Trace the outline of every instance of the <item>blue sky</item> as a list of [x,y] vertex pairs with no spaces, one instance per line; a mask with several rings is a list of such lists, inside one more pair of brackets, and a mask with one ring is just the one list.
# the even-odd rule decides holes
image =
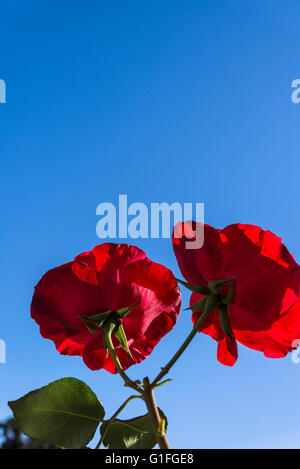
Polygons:
[[[102,241],[96,236],[96,206],[102,202],[117,202],[118,194],[128,194],[128,202],[205,202],[205,221],[218,228],[234,222],[256,223],[280,235],[296,259],[300,262],[299,175],[299,150],[300,106],[291,102],[291,82],[300,76],[299,52],[300,43],[299,22],[300,6],[298,1],[260,0],[135,1],[12,1],[1,4],[0,59],[0,77],[7,83],[7,104],[0,104],[1,212],[2,226],[1,230],[0,297],[1,321],[0,337],[7,343],[7,364],[1,364],[0,419],[10,414],[7,402],[58,378],[73,376],[87,382],[99,396],[109,416],[128,394],[119,378],[104,371],[94,372],[87,369],[80,358],[59,356],[51,342],[43,339],[29,313],[33,287],[47,270],[70,260]],[[233,368],[224,367],[216,361],[216,343],[200,333],[170,374],[173,382],[157,391],[157,402],[169,418],[169,441],[174,448],[253,448],[300,447],[300,403],[297,392],[300,380],[300,365],[293,364],[290,356],[279,360],[267,359],[257,352],[239,346],[239,360]],[[177,325],[145,362],[128,370],[131,377],[154,376],[191,329],[190,313],[182,311]],[[145,250],[150,258],[169,266],[179,277],[179,272],[169,239],[130,241]],[[133,402],[122,415],[130,417],[145,411],[140,403]],[[188,294],[183,291],[183,307],[187,306]]]

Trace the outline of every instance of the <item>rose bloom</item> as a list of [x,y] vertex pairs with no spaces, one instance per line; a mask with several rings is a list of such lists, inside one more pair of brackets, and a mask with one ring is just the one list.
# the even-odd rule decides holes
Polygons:
[[116,373],[116,369],[110,355],[106,356],[101,331],[91,334],[80,317],[87,317],[110,311],[114,311],[140,303],[135,307],[121,320],[133,359],[129,355],[122,347],[117,339],[113,338],[116,353],[124,369],[145,359],[164,335],[172,329],[180,312],[181,298],[179,288],[172,272],[164,266],[149,260],[141,249],[125,244],[105,243],[96,247],[91,251],[82,253],[73,261],[50,270],[42,278],[35,288],[31,306],[31,316],[39,324],[42,337],[53,340],[57,350],[62,354],[82,356],[85,363],[90,369],[95,370],[103,368],[112,373]]
[[[236,276],[234,281],[235,289],[234,299],[229,306],[229,317],[235,339],[231,340],[223,333],[217,311],[211,312],[198,331],[209,335],[218,342],[217,358],[221,363],[231,366],[236,362],[238,354],[236,340],[249,348],[263,352],[266,357],[277,358],[286,356],[292,349],[294,340],[300,338],[300,267],[276,235],[257,226],[245,224],[232,224],[221,230],[204,224],[204,245],[197,249],[186,249],[186,241],[191,242],[191,237],[197,226],[196,222],[177,223],[173,233],[173,248],[182,274],[189,284],[208,286],[209,281],[227,279]],[[193,292],[190,299],[191,307],[204,296]],[[196,322],[203,312],[199,311],[192,313],[192,322]],[[227,294],[230,287],[226,286]]]

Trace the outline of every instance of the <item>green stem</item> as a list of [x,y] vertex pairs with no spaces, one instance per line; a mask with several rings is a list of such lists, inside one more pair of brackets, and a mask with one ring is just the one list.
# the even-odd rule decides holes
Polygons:
[[95,450],[98,450],[102,443],[105,435],[105,431],[104,433],[101,437],[95,448]]
[[156,388],[161,386],[165,384],[170,382],[171,380],[172,379],[167,379],[163,381],[161,381],[161,382],[154,385],[153,384],[153,389],[157,389]]
[[205,320],[207,317],[210,311],[207,311],[203,313],[195,324],[191,332],[178,350],[165,367],[162,368],[160,373],[157,376],[152,383],[152,387],[157,385],[158,382],[168,373],[171,368],[179,358],[188,346],[192,340],[195,336],[199,328]]
[[106,427],[95,449],[99,449],[104,439],[108,425],[112,422],[127,405],[131,400],[138,398],[142,399],[142,396],[138,395],[132,395],[124,401],[124,403],[120,406],[109,420],[105,421]]
[[129,397],[117,410],[109,420],[110,421],[111,421],[116,418],[119,414],[127,405],[131,400],[138,398],[142,399],[142,396],[138,395],[133,395]]
[[106,344],[113,361],[116,367],[118,372],[124,381],[125,385],[126,386],[130,387],[138,392],[142,394],[143,392],[141,388],[133,381],[130,379],[124,371],[116,353],[112,340],[112,332],[111,325],[109,325],[109,328],[103,328],[103,332],[105,335]]

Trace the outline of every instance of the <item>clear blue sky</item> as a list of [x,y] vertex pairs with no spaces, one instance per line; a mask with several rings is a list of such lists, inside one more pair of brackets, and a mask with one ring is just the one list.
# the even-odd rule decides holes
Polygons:
[[[7,342],[7,364],[0,364],[0,419],[10,415],[6,402],[58,378],[73,376],[86,381],[97,393],[110,414],[128,395],[119,378],[104,371],[94,372],[87,369],[80,358],[59,356],[51,342],[43,339],[29,313],[33,288],[44,272],[101,242],[96,235],[96,206],[101,202],[116,202],[119,194],[128,194],[128,202],[205,202],[206,223],[220,228],[236,221],[257,224],[280,235],[299,263],[300,259],[299,176],[300,170],[299,153],[300,106],[291,102],[291,82],[300,76],[299,1],[277,0],[113,1],[13,1],[1,3],[0,58],[0,77],[7,83],[7,104],[0,104],[1,210],[0,310],[1,320],[0,337]],[[171,373],[173,382],[157,391],[157,401],[169,418],[169,438],[172,446],[185,448],[300,447],[300,401],[298,397],[300,366],[292,363],[291,357],[274,361],[240,345],[238,363],[232,368],[224,367],[216,361],[216,343],[200,333]],[[191,329],[190,313],[182,311],[178,324],[144,363],[128,370],[131,377],[153,376]],[[170,240],[149,240],[132,242],[147,251],[149,257],[170,267],[178,277],[179,273]],[[134,402],[123,415],[130,417],[145,410]],[[183,291],[183,306],[187,307],[188,295]]]

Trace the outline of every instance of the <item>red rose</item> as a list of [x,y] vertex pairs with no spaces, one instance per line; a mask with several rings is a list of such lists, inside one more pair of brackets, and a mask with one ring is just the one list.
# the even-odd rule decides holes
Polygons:
[[[196,222],[186,222],[185,224],[177,223],[173,233],[173,247],[182,274],[190,284],[207,286],[209,281],[227,279],[235,276],[235,296],[229,307],[229,317],[233,334],[232,341],[224,334],[217,310],[211,312],[199,330],[209,335],[218,342],[218,360],[223,364],[233,366],[238,356],[236,340],[248,347],[263,352],[265,356],[275,358],[283,357],[292,350],[293,339],[300,338],[300,268],[279,238],[271,232],[262,230],[259,226],[239,224],[230,225],[222,230],[216,229],[208,225],[204,225],[204,245],[198,249],[186,249],[185,244],[187,240],[191,243],[190,232],[196,228]],[[193,292],[190,301],[191,306],[198,302],[203,296]],[[192,319],[195,324],[202,312],[193,312]]]
[[133,359],[129,355],[115,338],[113,339],[115,350],[124,369],[145,359],[164,335],[172,329],[180,312],[181,298],[179,288],[172,272],[165,267],[149,260],[143,251],[136,247],[125,244],[105,243],[96,247],[91,251],[80,254],[74,261],[52,269],[45,274],[35,288],[31,306],[31,316],[39,324],[41,336],[53,340],[57,349],[61,354],[82,356],[85,363],[92,370],[103,368],[112,373],[116,373],[116,369],[110,355],[106,356],[101,330],[94,334],[90,333],[81,318],[109,311],[114,311],[140,303],[135,307],[121,320]]

